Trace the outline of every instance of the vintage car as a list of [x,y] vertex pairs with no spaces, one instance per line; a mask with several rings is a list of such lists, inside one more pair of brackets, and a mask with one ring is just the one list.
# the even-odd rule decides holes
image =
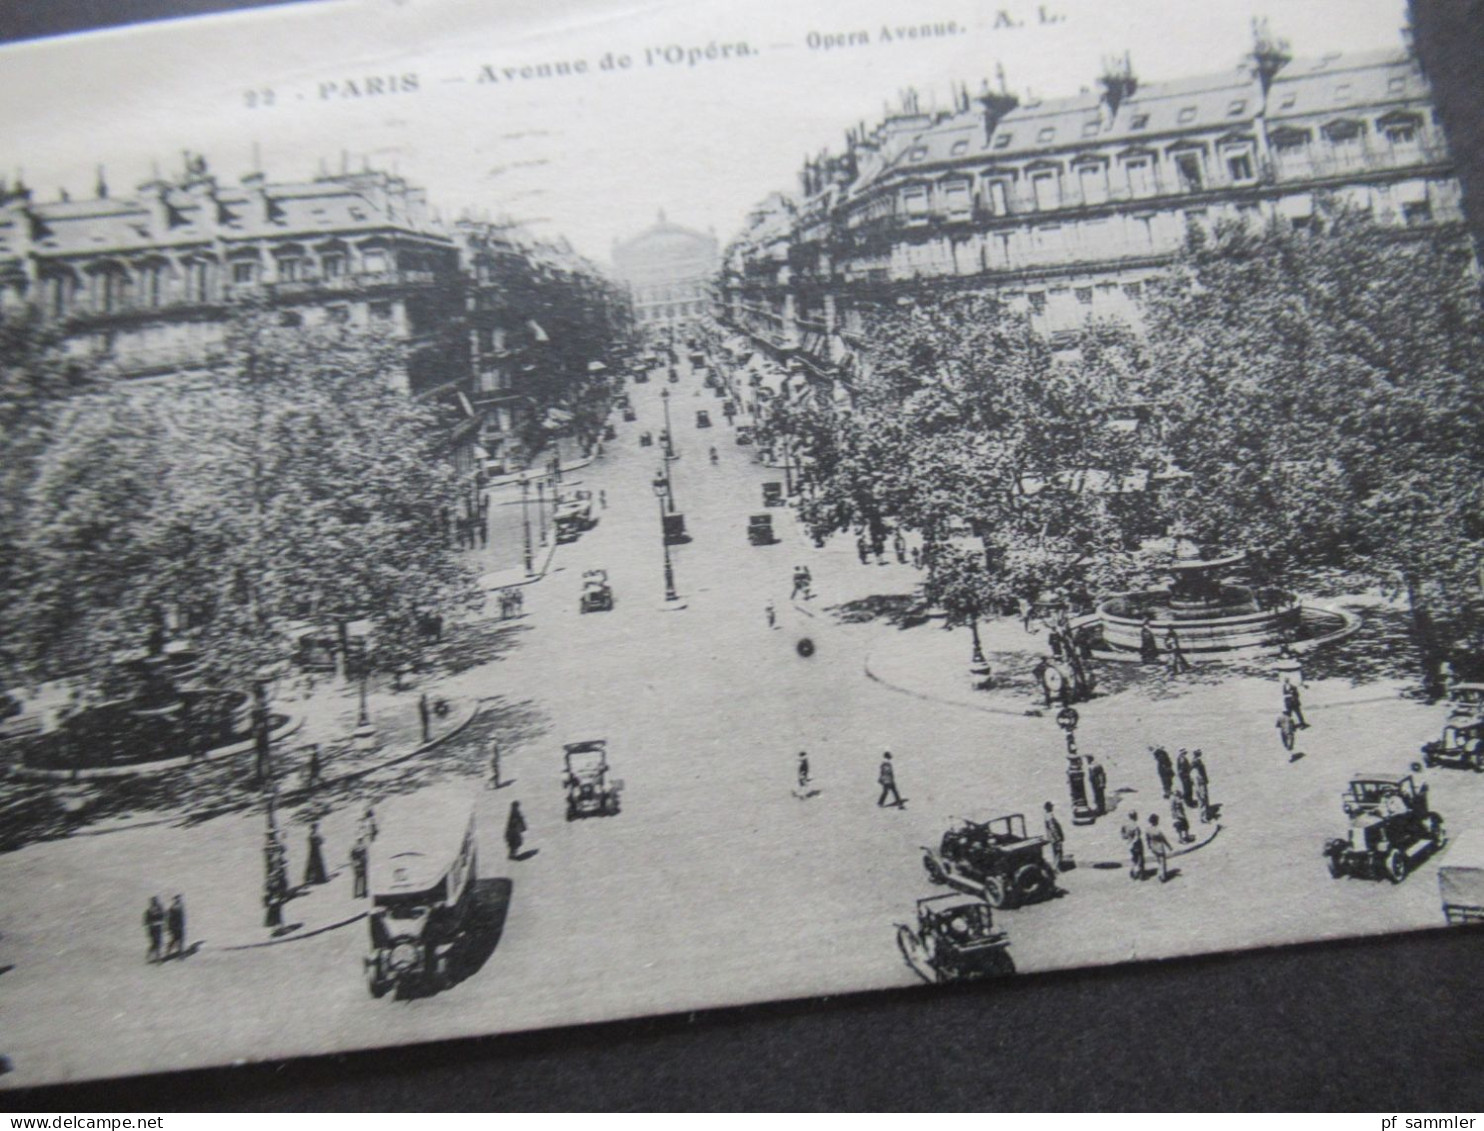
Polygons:
[[622,410],[622,419],[626,422],[635,422],[637,419],[636,411],[631,407],[626,406]]
[[580,614],[600,611],[611,611],[614,606],[613,594],[605,569],[584,570],[580,600]]
[[700,429],[712,427],[709,411],[703,410],[696,411],[696,427]]
[[782,483],[774,481],[762,483],[762,498],[764,506],[773,507],[785,505],[785,497]]
[[1000,976],[1015,973],[1014,961],[1008,953],[1009,941],[1007,933],[994,928],[991,906],[977,896],[951,892],[917,900],[916,924],[897,924],[898,947],[907,965],[929,984]]
[[772,515],[764,513],[751,515],[748,522],[747,533],[749,543],[754,546],[775,544],[778,540],[773,529]]
[[1344,812],[1350,821],[1346,836],[1328,839],[1323,850],[1331,875],[1337,878],[1346,875],[1401,883],[1415,866],[1444,844],[1443,818],[1430,810],[1426,785],[1418,787],[1410,774],[1378,773],[1355,775],[1342,799]]
[[608,780],[609,768],[606,758],[606,739],[598,739],[564,745],[565,768],[563,783],[566,789],[566,817],[569,822],[584,817],[617,815],[620,810],[620,796],[624,783],[619,780]]
[[649,373],[648,368],[640,368],[634,372],[632,378],[635,384],[644,384],[649,382]]
[[739,425],[735,431],[735,441],[737,445],[745,446],[753,444],[754,440],[754,431],[751,426],[743,425]]
[[653,442],[653,437],[651,432],[646,430],[640,433],[639,438],[640,446],[652,446]]
[[1023,814],[1013,814],[981,822],[960,818],[944,834],[937,850],[924,846],[923,864],[932,883],[945,884],[981,895],[994,908],[1010,908],[1051,898],[1057,891],[1055,872],[1043,855],[1047,842],[1044,837],[1027,835]]
[[1428,766],[1450,766],[1484,773],[1484,684],[1472,683],[1460,683],[1451,688],[1453,706],[1439,739],[1424,744],[1421,749],[1424,763]]
[[584,490],[579,490],[558,499],[554,513],[554,523],[557,541],[561,543],[575,542],[581,533],[596,526],[597,522],[593,509],[592,492]]
[[446,973],[449,957],[462,938],[477,874],[477,844],[473,803],[467,794],[454,787],[434,787],[392,799],[380,815],[377,838],[371,848],[368,886],[370,950],[364,961],[370,994],[378,998],[395,988],[398,997],[437,990]]

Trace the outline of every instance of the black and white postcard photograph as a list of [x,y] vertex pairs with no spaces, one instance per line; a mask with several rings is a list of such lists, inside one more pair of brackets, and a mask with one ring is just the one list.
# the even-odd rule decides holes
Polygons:
[[0,66],[0,1088],[23,1088],[888,989],[1029,981],[1053,971],[1471,925],[1484,918],[1484,309],[1457,161],[1405,0],[1076,0],[484,4],[468,0],[324,0],[7,44]]

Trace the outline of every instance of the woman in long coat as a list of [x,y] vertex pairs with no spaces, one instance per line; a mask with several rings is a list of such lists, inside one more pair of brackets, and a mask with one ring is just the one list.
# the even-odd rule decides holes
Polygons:
[[328,878],[323,849],[324,839],[320,832],[318,822],[314,821],[311,825],[309,836],[309,849],[304,881],[306,885],[324,884]]

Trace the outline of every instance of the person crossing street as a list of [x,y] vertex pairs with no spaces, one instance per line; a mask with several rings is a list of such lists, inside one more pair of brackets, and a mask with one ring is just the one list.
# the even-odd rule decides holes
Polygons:
[[881,792],[877,804],[878,808],[888,806],[887,798],[892,797],[891,806],[901,808],[904,804],[896,784],[891,751],[885,751],[878,773],[878,781],[881,787]]
[[1054,803],[1048,800],[1044,805],[1044,827],[1046,839],[1051,851],[1055,870],[1059,872],[1063,871],[1065,834],[1062,826],[1054,814]]

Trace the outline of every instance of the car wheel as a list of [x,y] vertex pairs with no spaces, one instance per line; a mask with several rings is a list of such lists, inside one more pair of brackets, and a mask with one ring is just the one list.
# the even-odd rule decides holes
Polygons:
[[944,868],[931,852],[925,851],[923,855],[923,864],[931,883],[938,885],[946,884],[948,877]]
[[1045,863],[1028,863],[1018,868],[1014,875],[1014,886],[1019,902],[1027,903],[1048,897],[1055,888],[1055,878]]
[[982,887],[985,900],[992,908],[1001,909],[1009,906],[1005,885],[999,877],[988,877],[983,882]]
[[1393,884],[1399,884],[1406,878],[1408,871],[1408,860],[1398,849],[1393,849],[1386,855],[1384,865],[1387,877]]

